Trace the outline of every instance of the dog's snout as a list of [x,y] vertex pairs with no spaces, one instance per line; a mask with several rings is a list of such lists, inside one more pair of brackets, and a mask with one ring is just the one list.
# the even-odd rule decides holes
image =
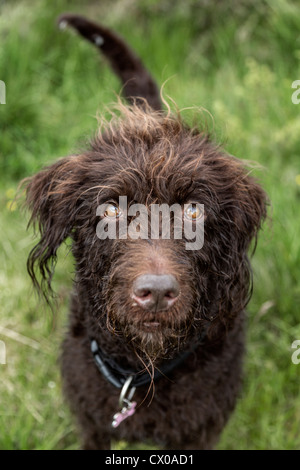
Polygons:
[[169,309],[176,301],[179,295],[179,284],[173,275],[165,274],[161,275],[149,274],[145,274],[139,276],[135,281],[133,287],[133,298],[137,304],[147,311],[160,311]]

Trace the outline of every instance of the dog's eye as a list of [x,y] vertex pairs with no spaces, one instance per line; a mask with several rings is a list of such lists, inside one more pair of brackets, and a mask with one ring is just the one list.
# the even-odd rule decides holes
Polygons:
[[111,203],[109,204],[108,204],[105,210],[104,215],[105,217],[114,218],[119,218],[122,214],[122,213],[120,209],[117,205]]
[[204,215],[204,209],[198,204],[192,203],[186,206],[184,214],[185,213],[186,218],[193,219],[193,220],[202,218]]

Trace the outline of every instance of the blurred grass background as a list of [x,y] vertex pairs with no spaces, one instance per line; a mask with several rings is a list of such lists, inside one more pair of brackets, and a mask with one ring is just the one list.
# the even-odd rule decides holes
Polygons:
[[[256,172],[272,202],[272,224],[265,224],[254,259],[254,294],[248,310],[248,341],[244,389],[236,410],[222,436],[218,449],[300,449],[300,367],[291,362],[291,343],[300,337],[300,272],[300,222],[299,211],[300,189],[300,107],[291,102],[292,82],[300,78],[300,4],[295,0],[235,0],[228,2],[213,0],[103,0],[82,2],[75,0],[0,0],[0,79],[6,83],[6,105],[0,105],[0,339],[6,343],[8,364],[0,366],[0,449],[77,449],[79,444],[72,419],[62,397],[58,361],[61,339],[64,334],[73,262],[66,257],[67,250],[62,248],[55,278],[59,309],[54,315],[34,296],[26,270],[26,258],[34,242],[33,233],[25,231],[28,217],[21,205],[13,202],[19,181],[61,156],[77,151],[96,130],[96,113],[114,101],[121,86],[94,48],[69,32],[60,33],[55,24],[56,16],[65,11],[80,12],[117,30],[137,51],[160,84],[172,76],[165,86],[165,93],[173,98],[179,107],[202,106],[208,111],[205,115],[216,136],[231,154],[260,163],[262,170]],[[193,111],[185,111],[186,120],[193,119]],[[126,442],[115,443],[117,448],[126,448]]]

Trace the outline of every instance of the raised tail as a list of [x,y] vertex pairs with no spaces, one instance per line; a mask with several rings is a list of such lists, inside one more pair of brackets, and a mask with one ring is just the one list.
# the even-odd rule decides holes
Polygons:
[[[154,110],[162,110],[162,105],[159,90],[154,80],[139,58],[129,46],[114,32],[79,15],[65,13],[58,18],[58,23],[61,28],[69,26],[75,29],[79,34],[92,43],[99,49],[108,60],[113,70],[121,80],[123,84],[123,93],[126,99],[130,102],[136,101],[139,105],[139,98],[145,99]],[[140,100],[141,107],[144,100]]]

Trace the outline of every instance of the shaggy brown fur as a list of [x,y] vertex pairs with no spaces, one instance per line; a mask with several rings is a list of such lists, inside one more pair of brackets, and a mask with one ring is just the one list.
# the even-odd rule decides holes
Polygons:
[[[118,105],[119,117],[114,115],[109,123],[103,122],[98,134],[85,153],[64,158],[37,174],[28,182],[27,199],[32,215],[31,222],[38,225],[41,239],[29,256],[28,269],[35,284],[40,286],[46,295],[50,288],[58,248],[67,237],[71,238],[76,270],[76,277],[71,302],[69,331],[63,346],[62,369],[65,392],[78,419],[85,449],[108,449],[112,440],[149,441],[165,448],[178,449],[208,449],[214,446],[235,405],[240,388],[242,361],[244,349],[244,310],[251,293],[251,274],[247,253],[251,240],[255,238],[266,213],[264,192],[251,176],[243,163],[221,151],[202,130],[191,129],[176,116],[152,108],[140,100],[131,106]],[[118,202],[119,195],[126,195],[130,204],[138,202],[150,207],[153,203],[178,203],[199,202],[205,206],[205,241],[202,250],[186,251],[185,240],[99,240],[95,232],[99,218],[96,214],[97,205],[109,202]],[[136,371],[147,370],[150,374],[164,362],[193,347],[193,352],[171,373],[148,385],[137,388],[134,398],[138,405],[135,413],[114,430],[111,425],[113,415],[118,409],[119,390],[109,383],[96,368],[90,349],[90,338],[95,338],[102,349],[122,367]],[[140,275],[148,274],[173,275],[180,288],[179,300],[167,310],[152,312],[132,303],[133,284]],[[80,17],[80,27],[92,35],[96,26]],[[78,16],[64,15],[63,20],[78,29]],[[138,85],[133,96],[145,96],[142,86]],[[195,347],[204,331],[204,340]],[[156,94],[154,103],[161,102]]]

